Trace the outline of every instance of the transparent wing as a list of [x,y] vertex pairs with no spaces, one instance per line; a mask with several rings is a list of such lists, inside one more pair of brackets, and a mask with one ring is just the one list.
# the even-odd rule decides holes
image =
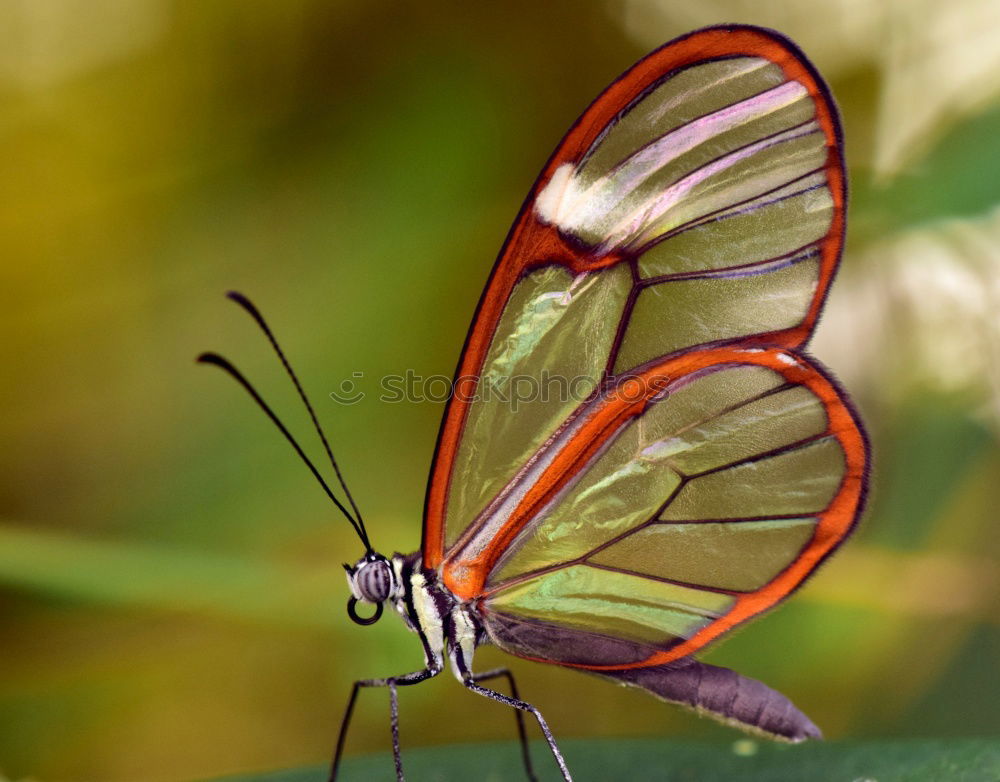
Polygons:
[[[687,655],[743,621],[774,605],[795,589],[850,532],[861,508],[867,463],[864,435],[837,388],[812,364],[785,351],[714,349],[671,360],[645,374],[634,391],[618,391],[594,402],[580,420],[572,437],[552,442],[492,531],[493,547],[469,543],[446,573],[451,589],[485,595],[479,604],[488,630],[498,644],[521,656],[535,656],[546,644],[546,634],[561,638],[555,660],[584,667],[665,663]],[[619,646],[609,659],[610,638]]]
[[737,26],[702,30],[665,46],[636,65],[603,93],[572,128],[541,174],[511,232],[484,293],[459,366],[455,391],[443,422],[425,510],[423,553],[426,566],[459,572],[471,547],[501,544],[493,538],[500,509],[511,502],[512,490],[549,442],[567,434],[589,405],[631,373],[642,373],[669,357],[720,345],[801,347],[811,332],[839,257],[843,232],[844,180],[837,122],[825,85],[792,43],[769,31]]

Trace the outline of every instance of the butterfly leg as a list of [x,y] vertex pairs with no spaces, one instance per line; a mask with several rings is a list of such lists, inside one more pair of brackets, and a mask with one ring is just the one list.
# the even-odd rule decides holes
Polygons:
[[[519,709],[514,710],[526,774],[530,782],[536,782],[537,778],[533,768],[524,722],[523,712]],[[506,678],[510,686],[511,696],[515,699],[520,699],[516,684],[512,672],[507,668],[500,668],[471,675],[470,680],[477,684],[496,678]]]
[[467,689],[521,711],[529,712],[535,717],[555,759],[565,782],[572,782],[566,763],[543,716],[536,707],[516,697],[511,697],[477,684],[474,675],[464,667],[463,661],[458,660],[461,670],[462,682]]
[[382,679],[360,680],[354,682],[341,725],[329,776],[329,782],[336,780],[350,722],[360,688],[385,687],[389,690],[391,731],[394,760],[398,782],[404,782],[399,741],[397,687],[415,684],[437,675],[441,670],[441,665],[429,667],[423,670],[399,676]]

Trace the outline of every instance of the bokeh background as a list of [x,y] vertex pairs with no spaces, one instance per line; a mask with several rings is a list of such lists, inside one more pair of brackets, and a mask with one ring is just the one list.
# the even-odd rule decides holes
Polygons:
[[[417,549],[423,494],[442,405],[379,403],[377,378],[392,372],[450,376],[487,272],[526,191],[561,134],[597,93],[644,52],[691,28],[731,20],[774,26],[797,40],[829,79],[843,112],[853,190],[848,251],[813,348],[856,396],[877,454],[872,502],[857,537],[787,605],[711,651],[707,659],[762,679],[792,696],[833,737],[997,735],[1000,449],[1000,5],[989,0],[674,2],[647,0],[468,3],[302,0],[5,0],[0,6],[0,351],[0,776],[46,780],[171,780],[322,762],[329,755],[351,679],[417,668],[419,645],[396,620],[361,629],[347,620],[341,563],[359,556],[361,546],[278,435],[233,382],[192,362],[198,351],[215,348],[234,358],[319,458],[305,414],[252,321],[220,296],[232,287],[252,295],[270,318],[315,400],[380,549]],[[523,692],[542,708],[559,736],[661,735],[732,741],[737,735],[648,698],[572,672],[514,661]],[[513,723],[505,709],[474,698],[447,676],[401,693],[404,746],[510,737]],[[386,697],[368,692],[361,700],[349,747],[353,753],[387,748]],[[337,406],[328,395],[354,373],[365,400]],[[485,649],[479,662],[497,665],[504,655]]]

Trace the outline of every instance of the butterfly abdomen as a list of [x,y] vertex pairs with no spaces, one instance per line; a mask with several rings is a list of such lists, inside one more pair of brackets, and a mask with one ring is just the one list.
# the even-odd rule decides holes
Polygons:
[[678,663],[601,673],[624,684],[641,688],[662,699],[691,708],[697,712],[748,732],[765,735],[769,738],[797,743],[804,740],[822,738],[822,734],[812,721],[785,696],[762,683],[728,669],[690,660],[683,660]]

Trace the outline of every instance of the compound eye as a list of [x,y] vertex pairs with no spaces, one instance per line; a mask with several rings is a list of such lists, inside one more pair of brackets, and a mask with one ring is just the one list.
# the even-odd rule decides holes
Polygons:
[[366,601],[374,603],[381,603],[388,599],[392,585],[392,573],[388,562],[383,559],[375,559],[362,564],[355,576],[355,582],[361,595]]

